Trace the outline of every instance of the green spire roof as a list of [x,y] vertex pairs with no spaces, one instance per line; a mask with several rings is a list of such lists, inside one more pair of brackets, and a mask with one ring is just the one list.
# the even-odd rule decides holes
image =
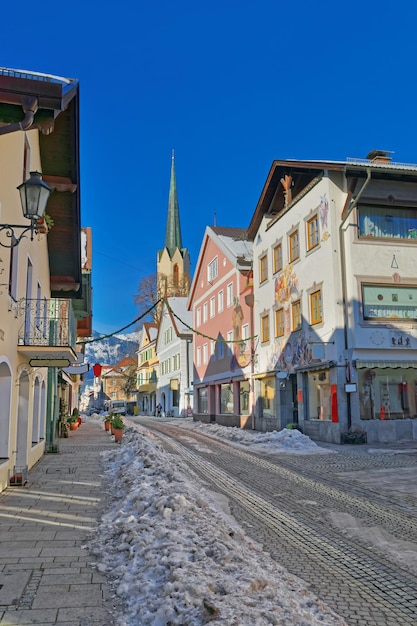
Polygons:
[[180,223],[178,201],[176,183],[175,165],[174,158],[174,151],[172,151],[172,156],[171,173],[169,194],[168,207],[168,213],[166,227],[165,246],[168,250],[171,256],[171,258],[177,247],[180,251],[182,248],[182,243]]

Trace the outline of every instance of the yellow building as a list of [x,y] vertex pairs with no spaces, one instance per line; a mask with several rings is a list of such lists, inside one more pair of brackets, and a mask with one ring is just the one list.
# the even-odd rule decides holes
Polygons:
[[[91,315],[91,303],[82,291],[80,207],[79,184],[79,94],[78,81],[31,72],[18,71],[2,68],[0,72],[0,401],[0,492],[9,484],[17,484],[26,480],[28,471],[40,458],[46,450],[52,451],[55,445],[60,399],[65,394],[68,411],[77,406],[77,375],[64,370],[83,358],[76,352],[77,320]],[[51,219],[41,221],[42,213],[29,198],[26,204],[26,212],[22,214],[28,186],[33,191],[41,188],[41,196],[48,196],[46,210]],[[82,302],[77,315],[72,304],[73,299]],[[89,325],[84,323],[84,337]],[[32,218],[27,217],[33,207]]]
[[138,367],[137,371],[138,393],[138,397],[137,402],[140,413],[147,414],[155,413],[156,405],[156,397],[158,365],[158,358],[156,354],[156,342],[158,330],[158,325],[153,323],[144,323],[141,333],[138,351]]

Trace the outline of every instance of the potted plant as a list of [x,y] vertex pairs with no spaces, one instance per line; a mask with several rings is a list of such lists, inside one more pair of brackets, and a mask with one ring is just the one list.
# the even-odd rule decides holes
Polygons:
[[110,432],[111,428],[111,422],[113,415],[114,414],[110,413],[105,416],[104,417],[104,425],[105,431],[106,431]]
[[80,426],[82,421],[80,416],[78,408],[74,407],[72,411],[72,418],[74,418],[76,419],[78,423],[78,427]]
[[72,415],[68,418],[68,422],[70,426],[70,430],[77,430],[78,428],[78,419],[76,416]]
[[68,438],[69,434],[68,412],[68,408],[67,404],[63,398],[60,398],[59,403],[59,434],[61,437]]
[[119,442],[122,438],[125,425],[120,415],[116,414],[111,418],[111,422],[112,434],[114,435],[116,443],[117,442]]
[[53,227],[54,223],[53,219],[47,214],[45,213],[43,217],[38,219],[37,222],[36,226],[37,228],[37,232],[41,234],[46,234]]

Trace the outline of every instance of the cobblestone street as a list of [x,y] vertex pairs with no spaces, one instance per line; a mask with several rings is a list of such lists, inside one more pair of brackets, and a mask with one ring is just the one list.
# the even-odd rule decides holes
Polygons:
[[308,583],[311,589],[352,626],[396,626],[417,623],[417,447],[411,444],[346,446],[323,445],[323,454],[303,456],[254,454],[198,433],[177,428],[172,424],[135,419],[163,434],[162,442],[170,452],[180,455],[201,477],[208,488],[227,495],[231,512],[250,536],[263,545],[279,563]]

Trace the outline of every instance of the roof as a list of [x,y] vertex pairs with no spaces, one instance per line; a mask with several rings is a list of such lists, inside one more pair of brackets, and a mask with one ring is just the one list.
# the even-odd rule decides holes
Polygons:
[[370,153],[367,158],[349,158],[345,161],[317,160],[274,160],[271,167],[248,229],[248,239],[253,240],[259,227],[262,217],[266,214],[274,215],[280,212],[285,206],[284,188],[281,181],[288,177],[291,181],[291,193],[293,200],[311,184],[322,177],[326,171],[341,172],[346,178],[355,179],[365,178],[370,171],[372,179],[417,182],[417,164],[396,163],[391,161],[387,152],[375,150]]
[[43,179],[53,190],[48,201],[47,212],[53,219],[54,225],[47,236],[51,279],[51,297],[81,298],[82,294],[81,261],[80,187],[79,138],[79,87],[78,80],[23,70],[0,68],[0,134],[13,131],[21,131],[20,124],[24,121],[28,101],[35,102],[33,119],[29,125],[25,124],[25,130],[36,129],[40,130],[40,149]]
[[211,239],[223,252],[234,266],[240,271],[246,271],[252,267],[253,250],[252,249],[252,241],[248,240],[248,232],[246,228],[207,226],[203,238],[190,290],[188,301],[188,310],[190,308],[199,279],[200,271],[208,240]]
[[171,309],[173,314],[173,322],[177,331],[177,334],[192,334],[193,331],[189,328],[192,324],[192,313],[188,310],[187,305],[188,301],[188,297],[169,297],[167,300],[168,304]]

